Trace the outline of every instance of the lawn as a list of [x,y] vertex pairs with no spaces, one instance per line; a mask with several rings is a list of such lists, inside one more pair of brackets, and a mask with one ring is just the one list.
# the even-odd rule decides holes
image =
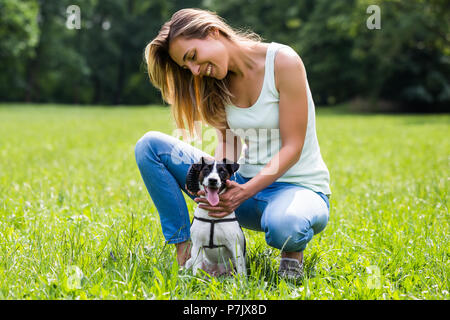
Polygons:
[[[55,105],[15,105],[1,104],[0,109],[0,299],[449,299],[449,220],[448,205],[450,146],[450,115],[368,115],[347,113],[344,108],[317,108],[317,132],[323,158],[330,171],[332,190],[330,220],[325,230],[313,238],[305,251],[306,278],[298,286],[277,278],[279,251],[266,246],[263,233],[245,230],[248,248],[248,278],[212,279],[178,270],[173,246],[165,245],[157,212],[144,186],[134,159],[134,144],[147,131],[156,130],[172,134],[174,126],[167,107],[67,107]],[[192,215],[195,203],[189,199],[188,206]]]

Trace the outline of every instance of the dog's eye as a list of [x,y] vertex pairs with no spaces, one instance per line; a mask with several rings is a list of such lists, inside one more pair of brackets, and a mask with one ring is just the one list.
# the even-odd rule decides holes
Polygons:
[[227,173],[226,170],[222,169],[219,169],[219,175],[221,178],[225,178],[227,177]]

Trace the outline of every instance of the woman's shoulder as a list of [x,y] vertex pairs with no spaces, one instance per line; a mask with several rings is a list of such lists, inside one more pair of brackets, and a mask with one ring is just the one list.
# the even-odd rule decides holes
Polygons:
[[277,51],[275,58],[275,67],[284,68],[286,68],[301,64],[303,64],[301,59],[298,53],[290,46],[282,44],[280,44],[280,46]]
[[275,81],[277,90],[279,91],[279,83],[283,82],[283,79],[291,79],[297,73],[303,74],[305,71],[304,65],[302,60],[296,51],[289,46],[282,46],[278,50],[274,60],[274,65]]

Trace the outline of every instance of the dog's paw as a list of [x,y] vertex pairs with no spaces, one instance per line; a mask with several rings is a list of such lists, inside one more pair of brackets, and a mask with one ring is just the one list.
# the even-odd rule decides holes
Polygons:
[[189,258],[186,262],[184,266],[185,269],[189,269],[192,268],[193,262],[192,256],[191,258]]

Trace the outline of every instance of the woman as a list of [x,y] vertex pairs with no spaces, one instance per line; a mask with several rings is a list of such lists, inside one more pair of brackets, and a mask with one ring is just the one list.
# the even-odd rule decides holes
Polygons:
[[[204,199],[187,194],[215,217],[224,217],[234,211],[242,227],[265,232],[266,244],[281,250],[280,275],[292,278],[301,278],[303,273],[303,251],[313,235],[322,231],[328,222],[329,212],[329,172],[322,159],[315,130],[315,111],[302,60],[292,48],[276,43],[263,43],[257,34],[233,29],[213,12],[196,9],[184,9],[177,12],[162,27],[156,38],[146,46],[145,55],[150,80],[161,92],[163,99],[171,105],[177,127],[193,133],[195,121],[202,121],[217,129],[218,143],[214,157],[219,160],[226,158],[240,163],[240,169],[227,183],[227,191],[221,195],[219,204],[213,207]],[[177,262],[183,266],[189,255],[189,215],[181,190],[185,191],[185,178],[189,166],[207,154],[173,137],[157,132],[149,132],[138,141],[135,151],[137,163],[146,186],[160,216],[163,232],[167,242],[177,245]],[[245,141],[243,154],[240,158],[241,138]]]

